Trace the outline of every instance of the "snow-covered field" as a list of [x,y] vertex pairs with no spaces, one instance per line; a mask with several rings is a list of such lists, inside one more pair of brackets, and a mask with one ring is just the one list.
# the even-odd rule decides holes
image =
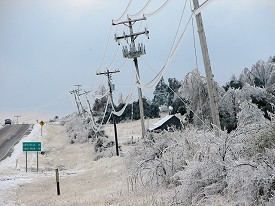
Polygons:
[[[259,150],[265,161],[258,159],[247,159],[260,149],[255,133],[250,134],[252,128],[256,128],[261,124],[266,125],[264,118],[259,118],[260,114],[256,113],[257,108],[249,106],[250,110],[254,111],[256,124],[250,119],[246,126],[240,126],[232,136],[225,133],[218,137],[214,136],[212,131],[201,131],[189,126],[184,130],[180,131],[151,134],[134,145],[129,143],[140,138],[140,121],[128,122],[117,124],[118,138],[122,151],[120,157],[115,156],[106,158],[101,158],[95,162],[95,146],[90,142],[82,142],[84,135],[74,136],[80,132],[87,134],[82,128],[83,120],[79,121],[73,115],[69,124],[47,123],[43,128],[43,136],[40,135],[40,125],[34,125],[32,132],[26,136],[15,146],[12,155],[0,163],[0,205],[24,205],[28,206],[47,205],[93,205],[97,206],[114,205],[124,206],[133,205],[141,206],[154,205],[181,205],[185,206],[194,205],[199,206],[264,205],[269,206],[274,205],[275,199],[273,195],[275,150],[271,147],[264,150]],[[26,157],[22,150],[22,141],[41,141],[44,153],[39,155],[39,172],[36,171],[36,153],[28,152],[28,173],[25,167]],[[261,139],[265,137],[272,138],[275,131],[261,126],[257,133]],[[60,186],[61,196],[57,195],[55,172],[57,168],[60,172]],[[113,141],[113,125],[109,124],[104,126],[104,132]],[[160,119],[145,120],[147,128]],[[246,115],[249,111],[245,110],[239,115]],[[71,141],[73,136],[81,141]],[[245,141],[239,141],[239,138],[246,138]],[[72,130],[72,124],[78,126]],[[240,117],[239,122],[245,121]],[[107,149],[114,150],[114,146]]]
[[[94,148],[92,144],[88,143],[78,143],[70,144],[66,132],[65,127],[57,124],[46,124],[43,128],[43,137],[40,136],[40,127],[37,123],[29,135],[24,137],[15,147],[12,155],[0,163],[0,205],[146,205],[144,197],[132,197],[127,188],[127,176],[124,163],[122,157],[103,158],[97,161],[93,161],[94,157]],[[137,134],[140,132],[140,121],[129,123],[118,124],[118,131],[119,141],[123,151],[127,151],[131,146],[122,144],[134,138],[139,138]],[[45,155],[39,154],[39,172],[36,171],[36,152],[28,152],[28,173],[25,167],[26,157],[22,150],[22,141],[41,141],[43,150],[45,151]],[[57,167],[60,172],[60,185],[61,195],[57,196],[57,191],[55,177],[55,170]],[[107,134],[111,137],[113,136],[113,125],[107,125],[105,128]]]

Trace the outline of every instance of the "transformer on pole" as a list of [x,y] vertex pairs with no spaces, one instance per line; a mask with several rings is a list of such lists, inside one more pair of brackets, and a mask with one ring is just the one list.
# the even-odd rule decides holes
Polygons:
[[[129,27],[129,34],[125,34],[125,33],[121,36],[119,36],[115,35],[115,41],[117,41],[119,45],[120,43],[120,39],[125,39],[128,43],[128,38],[130,38],[131,42],[129,46],[123,46],[122,52],[124,58],[133,59],[136,71],[137,77],[136,75],[136,80],[139,85],[139,81],[140,77],[137,58],[141,56],[142,55],[146,54],[145,47],[142,43],[139,43],[137,47],[136,48],[135,39],[140,35],[145,34],[148,38],[149,40],[149,32],[146,27],[145,30],[141,32],[134,33],[133,30],[133,24],[137,22],[138,21],[146,20],[146,17],[142,16],[144,17],[137,19],[132,19],[128,16],[126,21],[124,21],[117,23],[112,22],[113,26],[114,25],[124,24],[125,26]],[[142,95],[142,92],[141,88],[138,88],[139,103],[142,134],[142,138],[146,137],[145,136],[144,112],[144,111]]]

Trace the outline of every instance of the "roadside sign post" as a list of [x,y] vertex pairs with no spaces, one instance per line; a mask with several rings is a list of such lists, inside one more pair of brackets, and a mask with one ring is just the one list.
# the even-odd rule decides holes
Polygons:
[[23,142],[23,151],[26,151],[26,174],[27,172],[27,152],[30,151],[36,151],[37,153],[37,173],[38,171],[38,151],[41,151],[41,142]]
[[44,121],[40,121],[39,123],[41,126],[41,137],[42,135],[42,127],[44,126],[45,122]]
[[59,178],[59,172],[57,168],[56,171],[56,176],[57,190],[57,195],[60,195],[60,191]]
[[26,152],[26,174],[27,172],[27,150]]

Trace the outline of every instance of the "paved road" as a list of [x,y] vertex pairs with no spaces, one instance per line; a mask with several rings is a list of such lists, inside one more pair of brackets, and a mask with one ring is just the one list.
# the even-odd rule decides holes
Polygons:
[[11,154],[13,146],[26,134],[31,126],[30,124],[17,124],[15,125],[7,125],[3,127],[0,131],[0,161],[1,161]]

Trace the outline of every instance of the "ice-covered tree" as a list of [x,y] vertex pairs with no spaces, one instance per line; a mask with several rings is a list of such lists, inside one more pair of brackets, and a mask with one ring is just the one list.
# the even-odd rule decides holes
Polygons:
[[181,97],[181,98],[185,100],[187,104],[186,107],[188,111],[189,115],[195,114],[194,115],[194,123],[198,126],[202,125],[202,121],[209,120],[211,119],[210,112],[209,100],[207,88],[207,83],[205,78],[200,76],[200,72],[196,69],[191,72],[187,74],[181,84],[182,84],[178,91],[178,92]]
[[226,129],[229,133],[230,132],[235,129],[236,129],[237,125],[237,114],[238,106],[237,101],[238,101],[236,96],[235,89],[233,89],[229,88],[225,94],[220,98],[219,111],[220,120],[222,129]]
[[229,88],[240,89],[243,87],[243,83],[234,76],[236,75],[233,75],[230,79],[230,81],[225,84],[226,85],[222,87],[225,89],[226,92]]
[[98,89],[95,93],[96,97],[95,95],[95,101],[93,105],[93,111],[98,112],[104,112],[105,107],[107,102],[108,96],[103,96],[106,94],[107,90],[105,86],[104,85],[100,85]]
[[262,60],[259,60],[252,66],[251,71],[249,69],[245,68],[241,74],[239,78],[240,80],[243,84],[247,83],[252,86],[262,87],[266,87],[271,86],[272,82],[272,80],[270,80],[272,76],[272,72],[273,74],[275,69],[275,63],[270,60],[266,62]]

